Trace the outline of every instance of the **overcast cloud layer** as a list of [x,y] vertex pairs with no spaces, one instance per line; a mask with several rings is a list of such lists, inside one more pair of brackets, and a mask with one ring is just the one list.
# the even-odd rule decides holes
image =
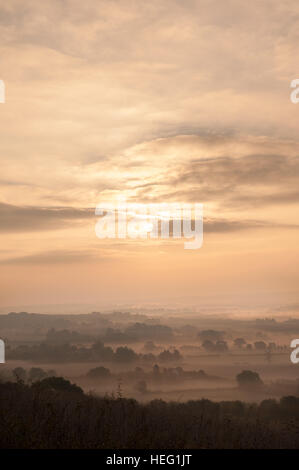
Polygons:
[[[95,260],[106,267],[100,273],[117,285],[122,284],[123,272],[130,269],[136,282],[140,277],[136,262],[146,263],[150,248],[151,261],[159,272],[163,256],[174,256],[187,280],[190,272],[195,276],[203,258],[207,273],[205,289],[213,291],[217,272],[221,273],[224,257],[229,257],[231,266],[242,266],[249,252],[252,257],[243,284],[232,274],[228,288],[237,293],[249,286],[257,268],[264,277],[255,281],[259,289],[262,285],[269,294],[291,291],[298,280],[294,265],[285,261],[298,259],[299,157],[298,147],[299,107],[290,102],[291,80],[298,77],[299,6],[296,0],[280,2],[257,0],[246,2],[239,0],[165,0],[161,1],[125,0],[100,1],[54,0],[0,2],[0,77],[6,84],[6,103],[0,105],[1,124],[0,128],[1,158],[0,235],[7,250],[0,253],[0,264],[10,266],[5,278],[2,304],[9,303],[15,280],[31,279],[28,297],[21,291],[20,301],[31,301],[36,291],[35,271],[17,272],[17,267],[46,266],[84,265],[86,286],[93,285]],[[141,249],[139,244],[100,244],[94,233],[94,208],[100,201],[115,200],[119,195],[135,202],[200,202],[204,204],[206,242],[197,261],[177,256],[178,244]],[[165,290],[182,287],[180,279],[168,278],[161,272],[143,279],[155,291],[155,282],[164,282]],[[84,287],[86,297],[98,298],[99,293]],[[48,279],[46,275],[38,301],[44,298]],[[281,286],[276,282],[275,270],[284,273]],[[64,287],[68,293],[62,300],[71,297],[71,284]],[[264,262],[266,252],[272,260]],[[110,259],[112,272],[107,272]],[[115,267],[119,258],[120,270]]]

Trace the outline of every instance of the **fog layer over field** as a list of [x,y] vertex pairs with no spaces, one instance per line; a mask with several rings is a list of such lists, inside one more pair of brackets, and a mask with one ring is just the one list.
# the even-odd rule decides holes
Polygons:
[[238,400],[259,402],[269,398],[279,398],[286,395],[299,396],[299,367],[290,361],[290,341],[299,336],[299,321],[292,317],[281,319],[278,314],[261,318],[237,318],[232,315],[220,316],[219,311],[213,314],[189,312],[183,314],[179,311],[158,312],[138,311],[133,309],[129,311],[94,312],[89,314],[51,315],[21,312],[0,315],[0,330],[6,346],[6,364],[1,365],[0,378],[23,382],[31,384],[46,377],[62,376],[82,387],[84,391],[101,396],[119,396],[146,401],[158,398],[165,400],[176,401],[205,398],[216,400]]

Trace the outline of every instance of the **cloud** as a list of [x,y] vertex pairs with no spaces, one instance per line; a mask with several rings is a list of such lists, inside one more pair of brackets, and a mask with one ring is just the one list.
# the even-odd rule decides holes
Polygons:
[[[1,233],[17,233],[50,230],[57,230],[73,226],[74,222],[83,222],[84,220],[97,221],[93,209],[79,209],[68,207],[61,208],[45,207],[18,207],[7,204],[0,203]],[[204,217],[204,233],[225,233],[241,231],[264,228],[299,228],[294,224],[280,224],[257,220],[242,220],[238,219],[234,220],[229,219]],[[60,252],[54,251],[50,253],[46,253],[44,259],[42,254],[19,257],[6,262],[12,263],[19,262],[24,263],[44,260],[44,262],[55,262],[58,260],[79,259],[81,254],[74,256],[71,253],[61,256]],[[85,253],[82,258],[86,257]]]
[[[269,300],[280,298],[281,291],[296,290],[298,282],[295,266],[297,261],[298,167],[298,107],[290,102],[290,81],[298,76],[297,54],[299,21],[297,0],[278,2],[259,0],[244,2],[233,0],[151,0],[84,0],[11,0],[0,5],[0,54],[4,59],[0,77],[6,84],[6,104],[1,106],[1,182],[0,227],[2,245],[15,268],[3,275],[1,296],[11,303],[9,296],[30,303],[33,299],[52,301],[53,293],[45,283],[44,290],[34,288],[36,276],[19,273],[18,264],[52,264],[93,261],[95,249],[101,248],[100,260],[106,257],[128,261],[130,268],[108,270],[104,264],[104,281],[111,285],[111,296],[123,289],[143,292],[157,283],[164,295],[181,290],[191,295],[200,287],[215,299],[218,289],[231,290],[235,300],[242,289],[250,292],[250,298],[258,298],[263,288],[269,293]],[[94,234],[95,217],[93,208],[99,203],[115,200],[119,195],[136,202],[202,202],[204,206],[204,234],[216,239],[208,249],[200,251],[201,261],[188,259],[184,267],[172,268],[172,261],[161,264],[160,249],[156,244],[146,251],[143,243],[99,243]],[[83,284],[91,285],[98,280],[91,274],[79,272],[77,286],[71,278],[71,296],[78,296]],[[68,282],[59,266],[52,281],[62,291]],[[139,250],[134,260],[130,257],[133,250]],[[253,286],[257,286],[257,295],[251,295]],[[150,254],[150,263],[145,262],[146,252]],[[57,231],[72,227],[74,232]]]
[[290,229],[299,229],[299,224],[282,224],[259,220],[242,220],[218,219],[208,218],[204,220],[204,233],[227,233],[240,231],[260,229],[271,229],[275,228]]
[[98,255],[98,253],[94,253],[90,251],[81,251],[55,250],[51,251],[32,254],[24,256],[7,258],[0,261],[0,264],[5,265],[35,265],[44,264],[48,265],[55,264],[62,264],[91,262],[95,262],[104,261],[106,258]]
[[137,145],[126,152],[131,166],[131,182],[127,186],[131,191],[131,195],[134,200],[146,202],[165,201],[178,201],[210,203],[226,209],[237,211],[257,207],[281,204],[292,204],[298,202],[299,166],[298,147],[294,141],[242,135],[220,135],[187,135],[170,137],[156,140]]
[[[270,154],[253,155],[249,154],[239,158],[227,157],[212,158],[204,160],[199,159],[176,168],[176,175],[170,179],[169,186],[177,188],[175,192],[178,197],[181,188],[184,194],[189,193],[191,198],[197,197],[204,201],[216,201],[227,206],[240,207],[246,207],[281,204],[286,204],[298,201],[299,169],[299,158]],[[174,197],[170,192],[169,196]]]
[[0,232],[20,232],[46,230],[54,230],[62,228],[75,221],[79,221],[89,219],[94,213],[94,209],[88,208],[83,209],[68,207],[43,207],[17,206],[0,202]]

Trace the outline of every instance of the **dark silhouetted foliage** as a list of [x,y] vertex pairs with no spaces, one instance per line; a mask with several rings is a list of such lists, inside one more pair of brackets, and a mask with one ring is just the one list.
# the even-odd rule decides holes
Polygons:
[[102,366],[99,366],[88,371],[87,376],[88,377],[94,379],[103,379],[107,378],[111,376],[111,373],[109,369]]
[[250,370],[245,370],[238,374],[237,373],[236,379],[240,387],[246,388],[251,387],[259,387],[263,385],[263,383],[261,379],[260,378],[259,374]]
[[65,379],[62,377],[49,377],[37,382],[32,383],[32,389],[41,391],[42,390],[49,390],[63,392],[73,393],[77,393],[82,394],[83,390],[75,384],[73,384],[69,381]]
[[102,398],[84,394],[78,387],[61,378],[47,378],[30,386],[19,382],[0,383],[0,448],[89,448],[118,449],[143,448],[147,449],[236,448],[299,448],[299,398],[292,396],[284,397],[278,402],[274,400],[266,400],[259,404],[248,404],[238,401],[216,403],[204,399],[183,403],[155,400],[143,405],[132,399],[126,399],[120,393],[118,398]]

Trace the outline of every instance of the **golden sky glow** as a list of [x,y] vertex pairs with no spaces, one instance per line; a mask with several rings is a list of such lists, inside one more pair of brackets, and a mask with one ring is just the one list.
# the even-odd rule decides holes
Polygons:
[[[298,302],[299,168],[298,150],[299,130],[299,106],[290,102],[290,81],[299,77],[298,62],[299,6],[296,0],[277,2],[262,0],[224,2],[211,0],[116,1],[0,0],[0,77],[6,84],[6,104],[0,104],[1,191],[0,196],[0,286],[0,307],[29,304],[88,303],[118,304],[139,302],[200,304],[204,302],[276,305]],[[95,237],[95,206],[102,201],[114,201],[120,196],[139,203],[186,202],[204,204],[204,245],[199,251],[184,250],[182,241],[100,240]]]

